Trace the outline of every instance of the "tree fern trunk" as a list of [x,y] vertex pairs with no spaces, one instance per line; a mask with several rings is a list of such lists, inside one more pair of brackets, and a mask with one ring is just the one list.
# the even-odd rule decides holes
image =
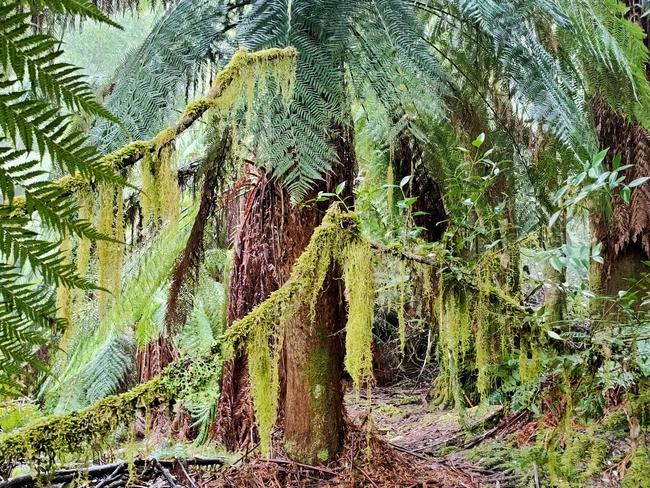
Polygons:
[[[345,431],[342,378],[343,374],[343,329],[346,322],[346,314],[342,283],[339,270],[332,268],[329,272],[315,305],[315,320],[311,320],[308,303],[287,326],[284,342],[284,363],[286,378],[284,389],[283,410],[285,449],[291,458],[308,463],[328,462],[336,457],[342,446]],[[287,214],[282,234],[282,242],[284,254],[282,270],[284,281],[288,278],[293,264],[307,245],[314,230],[321,222],[325,208],[321,206],[309,206]],[[331,192],[340,182],[346,182],[346,190],[340,195],[351,205],[353,181],[356,173],[353,138],[350,128],[335,128],[334,145],[338,156],[332,174],[323,182],[322,189]]]
[[[292,458],[306,462],[327,461],[335,457],[341,447],[344,430],[342,376],[342,337],[338,332],[345,326],[345,309],[342,284],[337,278],[338,270],[331,269],[316,303],[316,320],[312,323],[308,304],[287,324],[280,373],[280,426],[284,428],[284,448]],[[300,207],[292,205],[288,193],[278,184],[261,175],[246,199],[235,244],[229,291],[228,324],[245,315],[288,279],[295,262],[305,249],[315,228],[321,223],[327,205],[308,204]],[[224,366],[221,395],[216,421],[211,430],[212,437],[233,450],[242,449],[257,441],[247,368],[247,358],[242,354]],[[356,169],[351,131],[339,128],[334,142],[338,158],[332,173],[318,190],[331,191],[344,180],[347,184],[343,197],[351,198],[351,189]]]
[[[638,280],[643,272],[648,270],[641,262],[650,258],[650,182],[646,183],[632,189],[630,204],[626,203],[617,192],[612,197],[610,210],[600,208],[593,211],[591,215],[591,223],[594,239],[603,244],[602,255],[605,262],[601,265],[596,264],[591,274],[594,288],[609,296],[616,297],[619,290],[629,290],[632,281]],[[613,155],[621,154],[621,164],[633,165],[626,173],[626,184],[636,178],[650,175],[650,136],[647,131],[637,124],[630,123],[608,107],[600,95],[596,94],[592,103],[600,145],[610,149],[607,163],[611,165]]]
[[[236,196],[229,202],[227,216],[229,233],[236,233],[228,292],[227,326],[244,316],[281,286],[277,265],[278,247],[278,210],[281,198],[281,191],[276,183],[271,183],[263,174],[253,175],[249,173],[238,180],[236,187],[241,191],[243,187],[254,185],[244,198]],[[210,436],[232,451],[251,447],[258,440],[250,394],[247,358],[243,353],[224,364],[221,383],[221,390],[216,420],[210,430]]]

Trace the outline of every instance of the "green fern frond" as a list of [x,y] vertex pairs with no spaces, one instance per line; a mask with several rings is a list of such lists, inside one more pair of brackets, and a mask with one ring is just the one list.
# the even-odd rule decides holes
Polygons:
[[163,14],[139,48],[127,54],[124,60],[113,76],[115,85],[106,103],[109,110],[123,120],[127,132],[107,121],[101,121],[91,130],[90,135],[104,153],[113,151],[131,140],[149,139],[165,126],[170,113],[183,90],[200,80],[210,66],[209,59],[217,65],[222,60],[218,58],[231,56],[235,49],[225,35],[228,26],[237,21],[241,8],[232,7],[227,0],[181,0],[172,4]]
[[94,20],[114,26],[119,28],[119,25],[115,23],[100,10],[97,5],[89,0],[31,0],[29,1],[21,0],[21,4],[39,10],[46,9],[50,9],[56,12],[71,15],[78,18]]
[[11,381],[11,376],[20,377],[26,365],[43,368],[35,354],[51,332],[61,330],[65,325],[64,320],[55,318],[56,311],[52,288],[58,286],[87,289],[94,287],[90,282],[78,276],[74,268],[60,254],[58,236],[74,236],[98,239],[104,238],[88,222],[79,220],[77,205],[72,196],[75,188],[63,188],[48,181],[41,165],[48,157],[61,170],[90,181],[119,182],[120,178],[112,167],[100,163],[98,150],[87,144],[85,136],[72,128],[69,112],[83,112],[116,121],[115,117],[97,102],[92,90],[76,67],[61,61],[59,42],[49,35],[34,33],[31,16],[39,11],[33,7],[46,7],[51,11],[112,23],[91,3],[85,0],[45,0],[37,5],[11,1],[0,1],[0,197],[0,372],[0,388],[18,389],[18,381]]

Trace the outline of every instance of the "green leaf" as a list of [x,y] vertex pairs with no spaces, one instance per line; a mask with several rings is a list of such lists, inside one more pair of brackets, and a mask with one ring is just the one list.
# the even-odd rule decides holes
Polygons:
[[631,191],[630,187],[627,186],[623,186],[620,191],[620,195],[622,200],[627,204],[631,203],[630,202],[631,196]]
[[472,145],[477,148],[480,148],[483,144],[485,140],[485,133],[482,133],[478,135],[478,136],[473,142],[472,140]]
[[550,217],[548,225],[551,227],[554,225],[560,216],[562,211],[560,210],[558,210]]
[[335,193],[337,196],[340,195],[346,186],[347,181],[343,181],[337,185],[335,189]]
[[627,185],[629,188],[633,188],[639,186],[643,184],[650,179],[649,175],[644,177],[640,177],[635,179]]

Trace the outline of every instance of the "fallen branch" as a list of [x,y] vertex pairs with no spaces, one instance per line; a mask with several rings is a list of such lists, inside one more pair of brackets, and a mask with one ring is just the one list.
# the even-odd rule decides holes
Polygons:
[[333,470],[323,467],[312,465],[303,464],[298,462],[283,459],[271,458],[263,461],[276,464],[285,465],[296,466],[301,468],[324,473],[329,474],[336,477],[339,473]]
[[[116,475],[129,468],[127,462],[118,462],[110,464],[59,470],[46,480],[52,485],[68,483],[72,482],[75,478],[84,477],[90,480],[96,479],[108,475],[106,479],[99,483],[95,488],[106,487],[118,479]],[[19,477],[11,478],[5,481],[0,482],[0,488],[25,488],[39,485],[43,481],[31,475],[25,475]],[[151,459],[138,459],[133,462],[133,466],[138,469],[145,468],[153,463],[163,472],[170,472],[166,469],[173,467],[180,459],[163,460]],[[190,466],[221,466],[225,464],[227,459],[223,457],[201,458],[196,457],[181,460],[183,463]]]
[[169,484],[171,488],[176,488],[177,486],[175,479],[173,477],[169,471],[163,466],[162,465],[158,459],[154,459],[153,462],[156,467],[163,475]]

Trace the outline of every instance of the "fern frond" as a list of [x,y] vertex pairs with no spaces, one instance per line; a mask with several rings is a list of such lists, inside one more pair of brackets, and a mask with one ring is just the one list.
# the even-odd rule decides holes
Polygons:
[[[1,1],[0,6],[0,193],[2,200],[0,207],[0,367],[0,388],[7,385],[14,390],[18,384],[7,379],[25,369],[25,365],[43,367],[34,354],[50,332],[64,327],[64,320],[54,318],[56,311],[52,293],[55,286],[89,289],[94,285],[77,275],[73,266],[65,261],[59,252],[59,240],[47,237],[53,233],[99,239],[103,237],[88,222],[77,219],[77,206],[70,191],[45,180],[41,164],[47,157],[64,172],[89,181],[117,182],[121,180],[111,165],[100,162],[98,150],[88,145],[84,135],[72,129],[69,112],[81,112],[117,120],[95,100],[94,93],[84,79],[79,69],[62,61],[58,41],[46,34],[35,34],[32,24],[33,5],[12,1]],[[44,0],[40,5],[54,11],[111,23],[93,4],[85,0]]]
[[128,54],[113,76],[115,85],[106,103],[109,110],[124,121],[127,132],[107,121],[102,121],[91,130],[91,136],[104,152],[113,151],[129,141],[147,139],[153,136],[169,122],[168,118],[180,95],[187,86],[200,79],[207,69],[211,58],[218,63],[219,50],[224,50],[228,58],[234,51],[234,46],[230,46],[225,34],[229,25],[236,21],[241,8],[232,8],[227,0],[182,0],[172,4],[158,21],[139,48]]

